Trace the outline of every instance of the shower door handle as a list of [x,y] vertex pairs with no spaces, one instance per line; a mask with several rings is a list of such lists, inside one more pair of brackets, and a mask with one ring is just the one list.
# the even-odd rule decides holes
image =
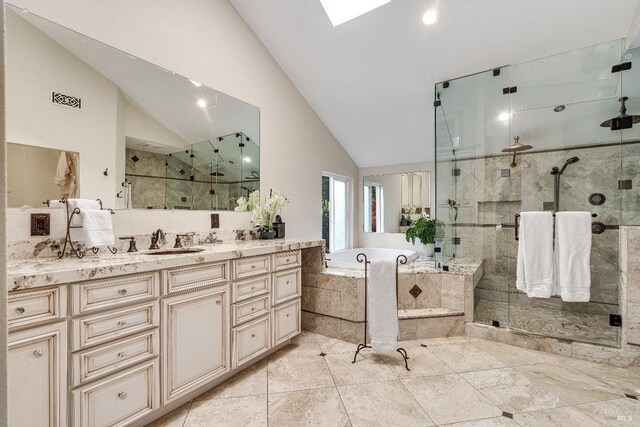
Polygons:
[[520,214],[515,214],[515,240],[518,241],[519,239],[518,234],[519,236],[519,222]]

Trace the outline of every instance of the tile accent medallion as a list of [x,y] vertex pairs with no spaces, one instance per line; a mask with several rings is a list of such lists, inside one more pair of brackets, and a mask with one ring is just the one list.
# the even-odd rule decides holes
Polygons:
[[414,285],[409,291],[409,293],[414,297],[412,298],[417,298],[422,292],[422,290],[418,285]]

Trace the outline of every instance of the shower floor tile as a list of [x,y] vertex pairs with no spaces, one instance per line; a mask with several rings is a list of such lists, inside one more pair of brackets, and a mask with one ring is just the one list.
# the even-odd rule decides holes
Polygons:
[[[440,338],[398,343],[408,351],[410,371],[406,371],[397,355],[375,353],[370,349],[363,350],[355,365],[351,361],[357,345],[306,332],[294,339],[292,344],[179,408],[153,423],[153,427],[220,426],[256,425],[261,426],[315,425],[340,426],[385,426],[389,425],[418,426],[440,425],[455,426],[551,426],[632,425],[640,416],[640,401],[620,396],[629,390],[640,390],[640,370],[618,368],[469,337]],[[619,416],[632,421],[615,423]]]

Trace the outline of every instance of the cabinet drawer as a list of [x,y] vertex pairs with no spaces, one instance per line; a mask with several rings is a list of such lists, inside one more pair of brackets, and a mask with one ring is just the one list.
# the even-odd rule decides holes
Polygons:
[[232,306],[232,312],[233,326],[235,326],[250,320],[269,314],[270,310],[270,299],[269,295],[265,295],[246,302],[239,303]]
[[239,366],[270,349],[270,319],[268,315],[262,318],[254,321],[242,326],[233,329],[233,348],[232,369]]
[[300,249],[295,251],[289,251],[285,252],[277,253],[273,255],[274,261],[274,270],[279,271],[292,268],[301,267],[301,253]]
[[229,262],[219,262],[217,263],[211,263],[195,266],[184,267],[172,269],[167,271],[167,279],[163,290],[165,294],[175,293],[180,291],[196,289],[213,285],[223,284],[229,280]]
[[30,291],[11,292],[8,297],[7,308],[8,325],[10,329],[26,326],[47,321],[58,320],[66,316],[66,287],[60,287]]
[[291,338],[300,333],[301,329],[301,311],[300,298],[294,301],[272,309],[272,314],[273,336],[274,337],[273,346],[275,346]]
[[254,257],[237,259],[233,261],[234,267],[233,276],[234,280],[240,279],[257,275],[267,273],[270,271],[270,256],[268,255]]
[[87,427],[99,426],[128,425],[148,414],[159,407],[159,379],[158,358],[150,361],[115,375],[73,391],[73,425]]
[[72,320],[73,338],[73,351],[79,350],[94,345],[109,341],[144,330],[158,325],[158,302],[154,302],[134,307],[78,319]]
[[159,296],[159,275],[156,271],[142,274],[131,275],[102,280],[99,280],[75,284],[72,289],[73,301],[73,314],[76,315],[89,311],[98,309],[109,308],[124,304],[143,300],[149,298]]
[[270,276],[268,275],[262,277],[240,282],[233,282],[233,289],[232,302],[234,303],[247,300],[259,295],[260,295],[270,292]]
[[272,290],[273,299],[272,304],[276,305],[296,297],[300,297],[301,293],[301,270],[299,267],[298,269],[281,272],[273,274],[273,292]]
[[94,348],[72,354],[72,364],[73,368],[72,377],[72,386],[76,386],[91,380],[110,374],[119,369],[133,365],[158,354],[159,348],[158,330],[156,329],[138,335],[102,345]]

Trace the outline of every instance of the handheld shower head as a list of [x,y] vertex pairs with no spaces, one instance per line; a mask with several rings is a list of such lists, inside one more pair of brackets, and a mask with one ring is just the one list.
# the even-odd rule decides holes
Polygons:
[[569,159],[566,162],[566,164],[571,164],[575,163],[579,161],[579,158],[577,157],[573,157]]

